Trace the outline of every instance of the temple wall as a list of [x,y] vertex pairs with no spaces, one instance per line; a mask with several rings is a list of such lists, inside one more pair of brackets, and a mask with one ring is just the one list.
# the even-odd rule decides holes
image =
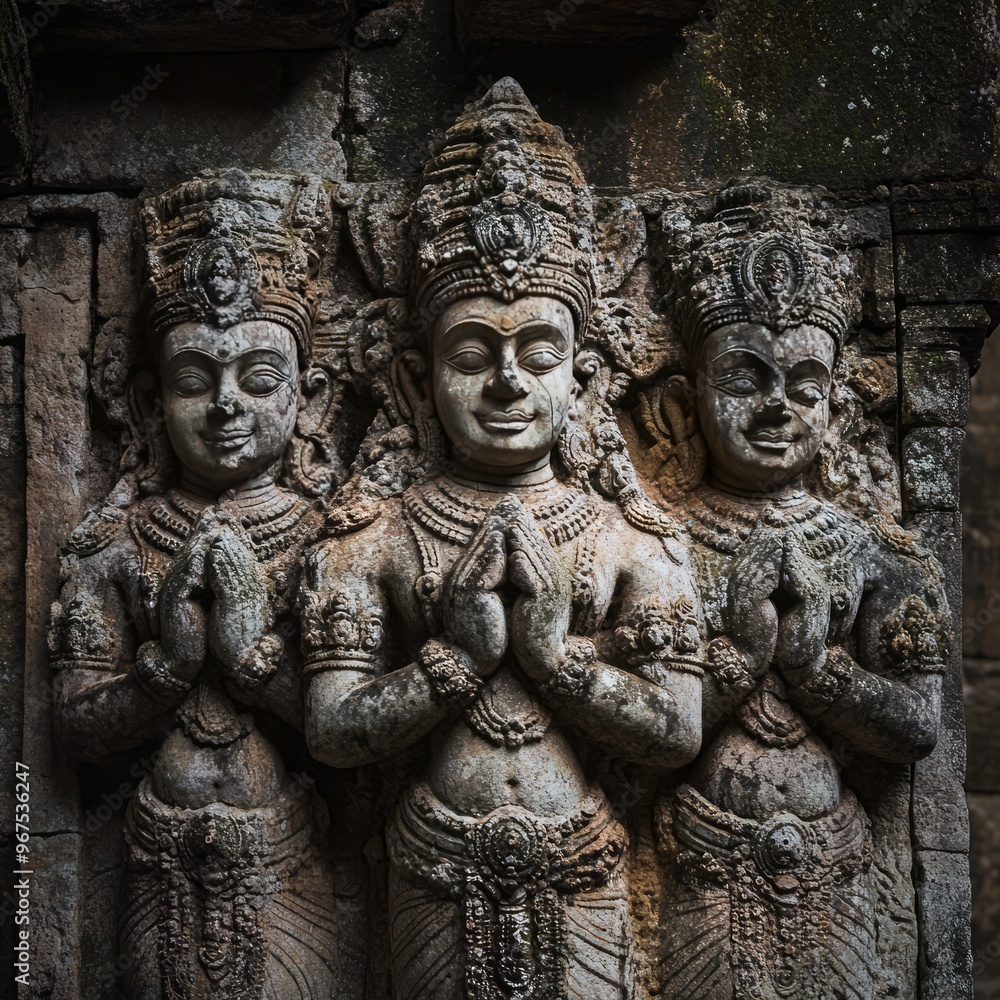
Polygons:
[[[0,559],[0,843],[3,869],[15,869],[14,762],[31,764],[32,974],[16,996],[87,1000],[113,996],[126,961],[112,948],[123,816],[150,764],[129,757],[107,767],[71,764],[56,746],[46,635],[61,549],[74,525],[113,488],[121,455],[119,398],[95,382],[121,334],[135,329],[140,285],[135,238],[138,202],[206,169],[233,167],[317,176],[362,191],[412,192],[427,156],[428,140],[451,126],[463,107],[508,74],[516,78],[546,121],[561,126],[589,182],[603,198],[643,203],[714,191],[739,174],[828,189],[863,230],[864,350],[896,372],[895,392],[881,411],[899,469],[903,524],[917,529],[944,568],[956,636],[945,680],[943,736],[931,756],[913,765],[910,843],[920,899],[919,986],[910,1000],[969,998],[970,972],[977,1000],[1000,997],[1000,463],[992,454],[1000,425],[1000,343],[985,340],[1000,316],[1000,188],[996,179],[999,34],[991,2],[809,0],[793,5],[756,0],[651,5],[627,0],[317,0],[313,2],[88,0],[37,3],[0,0]],[[346,217],[337,222],[332,244],[346,265],[327,285],[325,306],[363,294],[372,278]],[[343,805],[340,899],[355,898],[355,862],[382,849],[360,840],[366,801]],[[0,913],[0,954],[10,956],[17,938],[17,897],[7,894]],[[969,951],[969,835],[963,779],[972,821],[972,947]],[[6,957],[0,965],[0,996],[15,996],[14,971]],[[384,970],[369,977],[370,1000],[385,1000]]]

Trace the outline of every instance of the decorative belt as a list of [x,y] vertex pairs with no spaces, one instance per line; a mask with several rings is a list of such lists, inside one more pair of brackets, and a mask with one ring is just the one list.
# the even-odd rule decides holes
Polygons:
[[160,883],[157,895],[160,968],[165,997],[192,1000],[206,995],[218,1000],[256,1000],[262,993],[266,959],[266,911],[268,903],[305,862],[313,833],[314,802],[308,788],[292,780],[263,806],[244,810],[217,802],[196,810],[173,806],[160,801],[145,778],[130,805],[125,829],[130,870],[149,873]]
[[677,839],[685,849],[680,858],[682,864],[703,878],[725,886],[736,877],[738,870],[754,869],[772,888],[775,902],[794,906],[798,896],[866,870],[871,862],[869,821],[853,793],[847,789],[837,807],[825,816],[812,820],[805,820],[784,811],[763,822],[742,817],[717,807],[690,785],[684,784],[676,791],[673,803],[674,828]]
[[627,847],[627,835],[599,791],[591,794],[572,817],[543,818],[517,805],[502,806],[481,819],[460,815],[442,804],[424,783],[406,792],[387,831],[390,858],[398,871],[442,897],[462,905],[466,942],[466,995],[477,1000],[565,1000],[568,956],[563,895],[591,891],[607,884]]

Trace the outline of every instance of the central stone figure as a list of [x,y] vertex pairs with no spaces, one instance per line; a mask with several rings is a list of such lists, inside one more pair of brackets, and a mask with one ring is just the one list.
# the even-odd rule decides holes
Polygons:
[[394,371],[396,425],[385,434],[386,447],[416,451],[406,490],[383,499],[365,526],[324,542],[308,557],[304,622],[307,738],[315,756],[337,767],[394,759],[413,746],[425,754],[405,776],[388,830],[390,935],[396,1000],[476,998],[623,1000],[632,995],[632,935],[622,861],[628,838],[589,763],[603,755],[672,769],[691,760],[700,747],[701,615],[691,576],[673,542],[631,527],[617,506],[596,493],[577,451],[598,451],[580,357],[597,295],[589,191],[559,131],[541,121],[516,83],[507,79],[462,114],[425,170],[411,225],[418,248],[410,326],[427,343],[398,357]]

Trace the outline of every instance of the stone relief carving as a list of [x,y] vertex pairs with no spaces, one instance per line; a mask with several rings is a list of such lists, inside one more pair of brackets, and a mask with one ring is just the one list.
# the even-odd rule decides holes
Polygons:
[[[59,739],[82,759],[103,762],[154,741],[161,753],[128,809],[119,923],[128,997],[602,998],[916,997],[915,892],[910,873],[909,765],[935,746],[949,627],[939,570],[916,538],[899,527],[898,471],[877,408],[891,408],[896,377],[858,347],[860,292],[852,250],[863,242],[818,193],[753,180],[705,197],[594,195],[559,129],[544,122],[515,82],[505,78],[460,116],[434,149],[415,193],[394,185],[348,186],[231,171],[195,179],[145,204],[146,348],[114,344],[99,389],[127,418],[123,477],[109,499],[72,534],[52,629]],[[366,852],[387,905],[340,899],[322,798],[290,766],[301,738],[318,765],[372,777],[381,797]],[[356,260],[336,261],[349,275],[325,288],[323,363],[317,357],[317,267],[332,242],[331,194]],[[639,767],[659,789],[654,802],[615,800],[615,773]],[[393,985],[376,968],[383,938]]]
[[392,361],[384,422],[344,509],[381,488],[389,495],[365,501],[367,525],[335,506],[330,523],[341,531],[308,556],[303,629],[307,674],[307,734],[314,754],[341,767],[394,757],[418,744],[424,753],[402,785],[386,832],[390,862],[389,920],[395,997],[631,997],[632,937],[622,861],[628,836],[587,766],[582,744],[668,769],[690,761],[699,747],[701,610],[683,550],[673,541],[638,529],[594,485],[603,451],[628,463],[607,405],[611,352],[601,352],[589,192],[563,138],[540,119],[515,82],[507,80],[464,112],[426,167],[411,222],[416,245],[411,314],[400,321],[399,340],[418,338]]
[[323,370],[310,367],[316,301],[310,278],[329,223],[329,195],[322,182],[231,172],[192,180],[147,203],[144,215],[149,366],[140,368],[128,387],[132,419],[122,478],[107,502],[72,533],[64,568],[65,583],[52,613],[51,649],[59,681],[57,725],[62,742],[85,760],[103,761],[154,741],[159,746],[154,773],[141,782],[125,820],[126,854],[118,918],[119,948],[126,957],[125,992],[130,997],[329,997],[343,987],[333,979],[343,945],[337,938],[334,878],[321,802],[306,778],[289,773],[276,747],[255,723],[255,705],[302,729],[296,630],[292,616],[303,549],[318,533],[322,519],[309,495],[330,484],[329,454],[316,434],[315,410],[326,407],[330,395]]
[[892,495],[871,490],[888,452],[873,423],[864,450],[831,434],[831,409],[846,429],[851,393],[838,362],[861,307],[848,256],[829,244],[809,207],[750,185],[723,191],[715,218],[692,227],[689,218],[670,213],[659,221],[666,240],[671,240],[676,322],[688,353],[688,376],[673,376],[645,396],[642,426],[659,451],[658,481],[685,515],[709,629],[704,748],[694,766],[662,806],[663,853],[671,876],[661,898],[665,937],[660,968],[664,997],[865,997],[911,994],[915,917],[907,858],[891,858],[852,786],[852,773],[866,768],[858,758],[879,760],[882,791],[909,779],[903,767],[933,750],[940,720],[940,690],[949,626],[939,572],[915,538],[900,529],[892,516]]

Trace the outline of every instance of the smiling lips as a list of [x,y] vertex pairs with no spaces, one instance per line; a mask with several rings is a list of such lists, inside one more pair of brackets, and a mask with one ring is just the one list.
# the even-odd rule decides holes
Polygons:
[[204,432],[200,435],[209,446],[216,449],[227,451],[234,451],[243,447],[249,440],[253,433],[251,429],[229,429]]
[[482,427],[491,433],[515,434],[524,430],[535,420],[534,416],[522,410],[517,409],[513,410],[495,410],[481,414],[477,413],[476,418]]
[[772,428],[764,427],[756,430],[746,435],[746,439],[754,446],[764,450],[782,452],[794,443],[795,439],[786,428]]

